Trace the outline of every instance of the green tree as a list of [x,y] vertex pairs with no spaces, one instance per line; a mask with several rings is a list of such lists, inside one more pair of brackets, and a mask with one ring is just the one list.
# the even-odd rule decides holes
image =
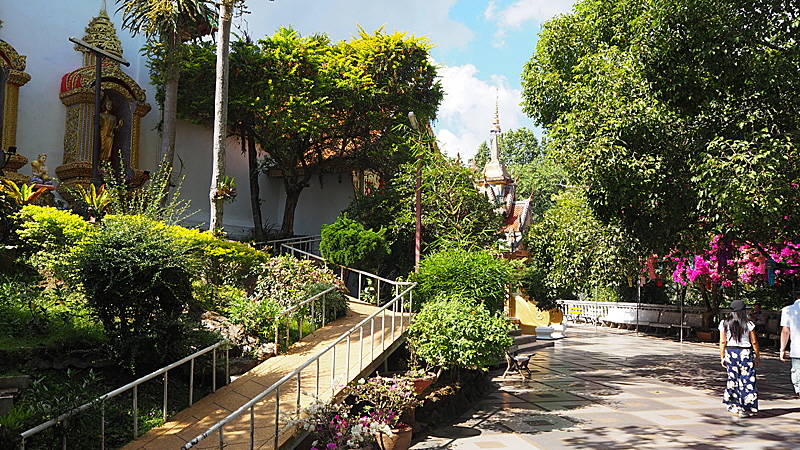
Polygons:
[[165,157],[166,163],[171,169],[174,158],[176,128],[177,96],[180,74],[181,45],[183,40],[187,40],[209,32],[213,27],[212,18],[214,14],[209,6],[212,2],[205,0],[182,0],[172,1],[150,0],[116,0],[123,12],[123,26],[134,34],[143,33],[149,42],[151,59],[162,59],[163,71],[156,75],[157,84],[164,86],[161,152]]
[[385,169],[385,163],[392,161],[391,153],[404,138],[395,131],[396,125],[406,122],[408,111],[414,111],[421,119],[432,120],[442,97],[442,91],[428,53],[432,45],[424,38],[418,38],[400,33],[387,34],[380,30],[371,35],[360,29],[355,39],[331,45],[325,36],[300,37],[296,31],[281,28],[273,37],[260,41],[271,75],[268,83],[253,104],[259,111],[259,143],[268,154],[267,165],[281,173],[287,197],[281,228],[281,234],[292,234],[295,211],[300,194],[313,175],[331,170],[336,165],[357,168]]
[[[532,131],[524,127],[507,131],[501,134],[498,143],[499,156],[504,163],[508,165],[525,165],[540,160],[544,155],[542,148],[538,140]],[[482,169],[488,161],[490,156],[490,151],[489,144],[485,141],[481,143],[474,159],[477,168]]]
[[[289,235],[293,232],[294,216],[300,194],[314,176],[343,167],[373,169],[390,173],[396,164],[394,153],[405,136],[395,131],[395,126],[406,121],[408,111],[414,111],[423,119],[433,118],[443,95],[428,55],[431,44],[425,39],[397,33],[387,34],[380,30],[370,35],[362,30],[350,41],[334,43],[325,35],[302,36],[291,28],[281,28],[273,35],[254,43],[242,42],[232,44],[229,121],[238,134],[247,138],[249,159],[254,162],[256,145],[267,154],[262,168],[282,178],[287,198],[281,228],[281,234]],[[195,84],[183,91],[188,100],[185,114],[196,122],[209,122],[210,105]],[[198,47],[200,59],[185,66],[200,85],[208,85],[211,69],[209,52]]]
[[556,204],[544,214],[543,220],[533,225],[525,235],[525,247],[531,255],[522,274],[522,284],[526,291],[542,305],[559,298],[573,298],[578,294],[592,294],[599,289],[612,299],[627,285],[627,276],[637,277],[640,266],[636,243],[619,228],[601,224],[593,216],[582,190],[569,189],[556,196]]
[[366,229],[363,225],[348,218],[346,214],[342,214],[337,218],[336,223],[322,226],[321,233],[320,252],[327,261],[344,266],[378,273],[382,261],[391,253],[385,237],[386,228],[376,232],[371,229]]
[[[489,246],[495,243],[502,219],[494,211],[486,196],[478,192],[474,185],[472,171],[438,154],[425,154],[422,160],[422,237],[421,248],[423,256],[439,249],[457,245],[465,248]],[[417,162],[402,164],[398,171],[374,192],[367,195],[357,195],[347,209],[348,217],[363,224],[367,228],[378,229],[384,226],[387,230],[386,238],[391,242],[391,261],[394,265],[386,275],[404,276],[414,268],[414,251],[415,219],[414,202],[416,186]]]
[[742,241],[762,242],[796,238],[798,230],[794,211],[799,204],[800,191],[794,187],[800,174],[796,136],[800,121],[798,97],[787,93],[797,91],[798,42],[790,37],[798,32],[797,8],[785,8],[769,1],[720,3],[703,0],[638,2],[589,0],[577,3],[572,14],[557,17],[545,25],[535,53],[526,66],[523,78],[525,111],[544,127],[573,183],[587,186],[586,198],[598,218],[607,224],[619,223],[652,250],[664,254],[676,246],[705,246],[711,233],[731,235]]

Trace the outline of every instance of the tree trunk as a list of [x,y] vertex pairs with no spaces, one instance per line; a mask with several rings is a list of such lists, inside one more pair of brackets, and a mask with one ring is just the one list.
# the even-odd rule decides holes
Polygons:
[[[180,66],[177,55],[181,45],[178,32],[168,34],[165,38],[166,51],[165,78],[162,126],[161,146],[160,150],[166,164],[169,169],[173,167],[176,137],[177,115],[177,102],[180,73]],[[169,190],[169,183],[165,188]]]
[[233,0],[223,0],[220,4],[220,25],[217,43],[217,59],[215,97],[215,107],[213,153],[214,154],[211,183],[209,196],[210,200],[210,217],[209,230],[213,232],[223,227],[223,207],[225,199],[218,196],[218,190],[225,172],[225,164],[227,137],[228,76],[228,60],[231,17]]
[[254,235],[255,239],[260,241],[264,239],[262,214],[260,208],[260,199],[259,172],[257,157],[257,151],[255,139],[252,133],[243,132],[243,137],[246,141],[249,173],[250,199],[254,225]]
[[286,200],[282,224],[280,233],[282,238],[294,236],[293,227],[296,209],[299,202],[299,198],[305,183],[299,183],[291,185],[287,182],[285,183],[286,191]]

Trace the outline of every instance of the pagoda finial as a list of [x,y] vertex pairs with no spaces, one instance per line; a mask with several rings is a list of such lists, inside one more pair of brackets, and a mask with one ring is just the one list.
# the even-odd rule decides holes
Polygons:
[[495,108],[494,119],[491,131],[493,133],[498,133],[498,135],[501,131],[499,116],[499,102],[497,94],[496,95],[496,99]]
[[499,162],[499,136],[501,132],[499,117],[499,103],[496,97],[495,112],[494,119],[491,130],[492,136],[492,140],[490,152],[490,161]]
[[[88,43],[104,50],[110,53],[121,57],[123,52],[121,43],[117,36],[115,28],[106,11],[106,2],[103,0],[101,6],[100,14],[92,20],[85,29],[86,33],[83,40]],[[82,47],[77,47],[76,50],[86,53],[88,58],[90,51]],[[92,65],[93,61],[86,60],[84,65]]]

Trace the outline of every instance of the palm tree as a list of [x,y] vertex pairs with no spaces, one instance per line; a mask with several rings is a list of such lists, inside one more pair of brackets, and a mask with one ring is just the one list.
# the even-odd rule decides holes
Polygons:
[[163,59],[164,67],[164,91],[161,151],[167,166],[171,169],[173,164],[175,148],[177,100],[177,93],[180,70],[180,47],[183,42],[210,33],[214,27],[214,12],[210,6],[213,2],[206,0],[116,0],[123,13],[123,28],[130,30],[134,36],[139,33],[143,33],[150,43],[161,43],[164,53],[159,53]]

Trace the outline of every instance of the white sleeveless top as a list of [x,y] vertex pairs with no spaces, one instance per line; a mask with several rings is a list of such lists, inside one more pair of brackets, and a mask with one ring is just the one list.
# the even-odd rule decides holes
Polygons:
[[725,321],[722,321],[719,325],[719,330],[726,333],[727,340],[726,345],[736,347],[751,347],[751,341],[750,343],[749,333],[755,329],[755,324],[751,321],[747,321],[747,330],[741,340],[735,339],[732,334],[728,332],[724,329],[725,325]]

